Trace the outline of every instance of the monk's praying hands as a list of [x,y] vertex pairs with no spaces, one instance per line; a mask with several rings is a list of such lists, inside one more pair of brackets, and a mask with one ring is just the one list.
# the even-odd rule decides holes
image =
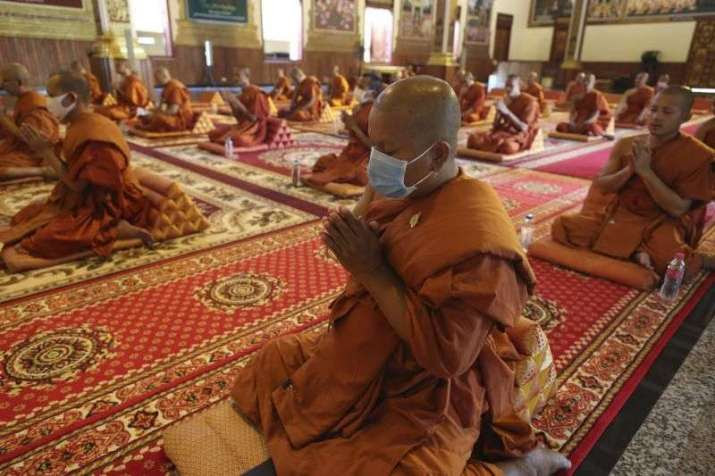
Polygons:
[[633,165],[635,173],[640,175],[650,170],[651,160],[651,153],[650,149],[646,143],[639,141],[634,141],[633,148]]
[[359,279],[379,269],[384,263],[380,242],[373,226],[354,216],[352,212],[342,207],[336,212],[331,213],[326,220],[323,238],[326,245],[333,253],[346,270]]

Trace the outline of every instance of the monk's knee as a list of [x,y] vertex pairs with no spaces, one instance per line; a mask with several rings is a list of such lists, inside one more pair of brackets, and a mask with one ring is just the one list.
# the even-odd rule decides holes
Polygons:
[[514,154],[520,151],[520,147],[519,144],[513,141],[507,140],[502,143],[499,147],[497,151],[498,153],[508,155]]

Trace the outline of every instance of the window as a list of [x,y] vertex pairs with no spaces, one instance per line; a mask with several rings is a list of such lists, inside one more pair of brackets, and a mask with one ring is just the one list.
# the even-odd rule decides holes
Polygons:
[[364,61],[367,63],[391,63],[392,59],[393,25],[393,14],[391,10],[383,8],[366,7],[365,12],[364,49]]
[[262,0],[262,25],[264,48],[264,53],[270,59],[299,61],[302,57],[302,22],[303,14],[301,0]]
[[462,52],[463,43],[462,38],[462,32],[461,23],[458,18],[454,23],[453,48],[453,58],[456,60],[460,59]]
[[138,43],[146,52],[150,56],[172,56],[170,22],[167,1],[163,0],[154,0],[150,1],[142,0],[129,0],[130,15],[132,27],[136,34]]

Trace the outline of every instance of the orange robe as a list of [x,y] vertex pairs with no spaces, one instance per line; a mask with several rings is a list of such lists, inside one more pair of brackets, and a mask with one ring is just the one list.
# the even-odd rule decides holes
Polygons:
[[[348,183],[363,186],[367,185],[368,181],[366,166],[369,160],[370,148],[363,143],[351,129],[349,142],[339,154],[330,154],[320,157],[314,165],[311,174],[302,179],[309,185],[322,186],[329,183]],[[355,114],[355,119],[358,126],[364,134],[368,135],[368,123],[369,115],[373,105],[372,100],[361,104]]]
[[[237,410],[264,434],[277,474],[345,475],[432,474],[501,474],[497,468],[479,459],[520,455],[535,445],[531,423],[514,408],[514,367],[523,358],[514,346],[509,331],[518,322],[534,278],[503,205],[489,185],[461,174],[429,196],[404,200],[382,200],[371,203],[365,219],[377,221],[385,259],[405,284],[410,336],[404,341],[394,331],[370,294],[355,280],[350,280],[342,294],[330,305],[330,327],[320,335],[290,335],[270,341],[245,368],[240,369],[231,395]],[[477,459],[467,462],[478,439]],[[417,215],[419,224],[411,225]]]
[[307,76],[294,91],[293,105],[301,106],[307,104],[312,103],[309,107],[297,110],[283,110],[279,115],[291,121],[308,122],[318,121],[321,117],[324,106],[322,91],[320,83],[316,77],[312,76]]
[[83,75],[88,84],[90,92],[91,102],[94,104],[101,104],[104,97],[104,94],[101,88],[99,81],[95,75],[90,72],[87,72]]
[[[58,120],[47,110],[45,97],[33,91],[27,91],[18,98],[14,110],[12,121],[18,129],[26,123],[48,138],[53,143],[60,141]],[[42,159],[35,154],[25,143],[11,132],[3,129],[0,122],[0,131],[2,139],[0,141],[0,167],[38,167],[42,165]]]
[[[689,135],[681,134],[678,137],[654,150],[651,166],[656,175],[672,190],[685,199],[694,200],[692,211],[678,218],[673,218],[657,205],[640,176],[634,175],[615,195],[594,194],[592,199],[586,201],[580,213],[560,216],[552,225],[552,236],[557,242],[576,247],[589,248],[598,253],[621,259],[628,259],[637,251],[644,251],[650,256],[656,272],[662,275],[673,256],[682,251],[689,257],[700,239],[704,218],[704,207],[712,199],[715,186],[713,151]],[[622,170],[632,158],[632,139],[624,139],[613,148]]]
[[178,132],[187,130],[192,128],[194,123],[190,94],[185,85],[176,79],[171,79],[165,86],[161,98],[161,103],[168,106],[178,105],[178,111],[175,115],[159,111],[145,118],[141,128],[149,131],[158,132]]
[[13,218],[9,229],[0,234],[0,241],[6,245],[20,240],[22,248],[36,258],[56,259],[90,250],[101,256],[109,256],[117,236],[117,225],[122,219],[141,227],[146,227],[150,210],[150,206],[130,168],[130,150],[118,127],[106,117],[92,113],[80,114],[69,126],[62,148],[62,155],[67,165],[67,178],[74,182],[84,181],[88,184],[79,192],[73,191],[62,182],[57,184],[46,201],[28,205]]
[[468,147],[473,149],[504,154],[512,154],[529,148],[539,130],[538,121],[540,113],[537,100],[531,95],[523,93],[519,96],[512,99],[508,105],[509,110],[515,114],[520,120],[528,125],[527,131],[521,131],[508,119],[498,112],[492,130],[488,132],[473,132],[468,139]]
[[565,101],[568,102],[574,101],[575,99],[586,92],[585,86],[580,82],[574,80],[569,82],[566,89],[565,94]]
[[254,146],[266,142],[268,127],[268,120],[270,113],[270,109],[267,94],[263,92],[260,88],[254,85],[249,85],[243,89],[241,94],[238,98],[247,110],[257,118],[256,122],[252,122],[247,118],[240,116],[236,117],[238,123],[235,125],[226,124],[217,126],[214,130],[209,133],[209,140],[223,145],[226,140],[230,138],[236,147],[245,147]]
[[703,142],[710,147],[714,149],[715,149],[715,121],[711,120],[711,126],[710,130],[706,133],[703,139]]
[[648,86],[643,86],[628,94],[625,100],[626,102],[626,109],[616,116],[616,123],[633,124],[642,124],[645,122],[640,119],[643,110],[649,106],[655,94],[654,89]]
[[348,105],[351,103],[350,88],[348,81],[343,75],[338,74],[337,76],[333,76],[331,87],[331,92],[330,105],[336,107]]
[[[566,133],[570,133],[597,136],[603,135],[609,123],[612,116],[609,105],[604,95],[598,91],[594,90],[587,93],[575,102],[573,106],[575,126],[566,122],[559,123],[557,126],[557,131]],[[583,122],[592,116],[598,111],[598,116],[595,122],[587,124]]]
[[543,86],[537,83],[528,84],[524,92],[536,98],[538,102],[540,110],[543,111],[545,110],[546,104],[545,96]]
[[117,91],[117,105],[104,107],[95,107],[95,112],[103,115],[117,122],[135,117],[138,108],[146,108],[149,103],[149,91],[138,76],[130,74],[121,83]]
[[294,90],[290,83],[290,81],[287,77],[283,76],[278,79],[273,89],[270,94],[274,101],[287,101],[291,100]]
[[475,81],[473,84],[466,88],[460,98],[460,103],[462,114],[462,121],[469,123],[476,122],[485,119],[489,111],[489,107],[485,107],[486,95],[486,89],[484,84]]

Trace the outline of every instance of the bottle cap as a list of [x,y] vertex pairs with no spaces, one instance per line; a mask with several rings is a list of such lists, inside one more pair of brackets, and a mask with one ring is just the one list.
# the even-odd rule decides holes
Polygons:
[[534,215],[530,213],[526,215],[525,214],[525,219],[530,220],[532,220],[534,217]]

